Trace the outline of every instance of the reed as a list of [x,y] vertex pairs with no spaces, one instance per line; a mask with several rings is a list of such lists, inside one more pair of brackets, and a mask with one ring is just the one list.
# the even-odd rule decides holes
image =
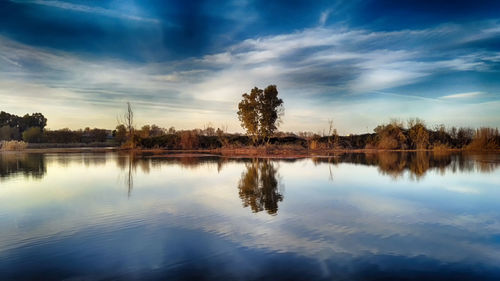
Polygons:
[[28,145],[26,142],[22,141],[18,141],[12,140],[14,141],[4,141],[0,142],[0,150],[7,151],[15,151],[22,150],[26,149]]

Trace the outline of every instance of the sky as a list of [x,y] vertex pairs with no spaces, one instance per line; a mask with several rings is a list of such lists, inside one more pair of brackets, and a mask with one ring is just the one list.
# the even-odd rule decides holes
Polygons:
[[395,118],[403,121],[413,117],[424,119],[429,127],[437,125],[478,127],[483,126],[500,127],[500,1],[442,1],[353,0],[323,1],[296,0],[146,1],[114,1],[4,0],[0,3],[0,110],[16,114],[42,112],[48,119],[48,129],[96,127],[113,129],[125,109],[127,101],[131,102],[136,116],[136,125],[153,124],[180,129],[202,128],[210,123],[214,127],[227,126],[229,131],[242,132],[236,112],[241,95],[256,86],[262,88],[270,84],[276,84],[286,110],[279,130],[321,132],[327,130],[330,119],[341,134],[371,132],[375,126]]

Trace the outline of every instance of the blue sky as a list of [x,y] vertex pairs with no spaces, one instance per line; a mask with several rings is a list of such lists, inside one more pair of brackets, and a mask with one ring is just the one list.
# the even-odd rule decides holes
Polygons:
[[424,118],[429,126],[443,123],[452,126],[500,126],[500,1],[471,1],[300,1],[81,1],[7,0],[0,4],[0,110],[21,114],[29,112],[42,112],[49,118],[49,128],[114,127],[126,101],[130,101],[135,108],[137,124],[154,123],[166,127],[187,128],[202,127],[210,122],[215,126],[227,125],[230,131],[241,131],[236,114],[237,104],[242,94],[255,86],[262,87],[276,83],[285,104],[285,114],[281,128],[285,131],[309,131],[320,132],[328,127],[328,120],[332,118],[340,132],[345,134],[370,131],[378,124],[393,118],[405,120],[411,117]]

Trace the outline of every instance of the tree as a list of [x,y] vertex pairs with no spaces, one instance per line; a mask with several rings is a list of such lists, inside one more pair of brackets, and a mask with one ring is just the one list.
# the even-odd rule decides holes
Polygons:
[[414,118],[416,119],[411,119],[408,121],[409,135],[410,139],[412,143],[412,147],[416,149],[427,149],[427,148],[429,144],[429,135],[428,131],[425,126],[424,122],[420,119],[418,118]]
[[23,132],[22,135],[24,141],[27,142],[31,143],[32,142],[40,142],[42,134],[41,133],[41,129],[38,127],[31,127]]
[[121,124],[117,126],[115,131],[114,134],[115,141],[116,141],[121,144],[125,142],[127,138],[127,131],[126,127],[122,124]]
[[165,134],[165,130],[154,124],[150,126],[150,136],[152,137],[156,137],[161,136]]
[[380,149],[406,149],[406,143],[407,139],[403,132],[403,127],[402,123],[397,120],[392,120],[389,124],[380,125],[375,128],[374,131],[377,135],[378,140],[377,147]]
[[41,132],[45,128],[47,121],[43,114],[39,113],[34,113],[30,115],[29,114],[25,114],[22,118],[21,123],[21,131],[23,131],[29,128],[36,127],[40,128]]
[[151,133],[151,126],[149,125],[144,125],[141,129],[139,133],[140,137],[142,138],[146,138],[150,137]]
[[20,136],[19,129],[15,127],[11,127],[7,125],[0,127],[0,140],[16,140],[20,139]]
[[243,98],[238,105],[238,110],[237,114],[242,126],[251,137],[253,142],[255,143],[260,139],[264,139],[268,141],[276,130],[283,112],[283,100],[278,97],[278,91],[276,85],[270,85],[263,90],[256,87],[254,87],[249,94],[246,93],[242,95]]
[[180,135],[180,144],[183,150],[184,149],[195,149],[197,146],[198,148],[199,140],[198,136],[194,130],[190,130],[192,131],[182,131]]
[[123,125],[126,129],[127,133],[127,139],[128,145],[131,149],[135,147],[134,128],[134,115],[130,102],[127,102],[127,111],[123,114],[123,119],[119,120],[119,125]]
[[276,85],[269,85],[259,97],[258,101],[259,111],[259,119],[260,127],[259,132],[261,137],[268,140],[273,134],[276,130],[280,120],[280,118],[283,114],[283,100],[278,97],[278,91]]
[[171,134],[169,135],[174,134],[176,133],[176,131],[175,127],[172,126],[168,129],[167,134]]
[[45,127],[48,120],[40,113],[26,114],[22,117],[12,114],[7,113],[2,111],[0,114],[0,127],[7,126],[13,128],[17,128],[19,132],[23,132],[29,128],[34,127],[38,127],[42,132]]
[[329,148],[334,148],[337,146],[338,142],[338,136],[337,129],[334,128],[334,125],[333,120],[328,120],[329,127],[328,134],[328,140]]
[[254,87],[249,94],[246,93],[242,95],[243,99],[239,104],[238,107],[239,110],[237,114],[242,126],[242,127],[246,129],[248,135],[250,135],[254,143],[255,143],[258,137],[259,129],[259,114],[258,97],[264,92],[260,89]]

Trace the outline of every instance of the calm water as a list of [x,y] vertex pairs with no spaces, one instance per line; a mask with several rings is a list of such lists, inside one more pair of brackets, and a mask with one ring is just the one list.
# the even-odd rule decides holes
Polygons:
[[228,280],[500,280],[500,155],[448,155],[387,153],[378,155],[348,154],[327,158],[292,160],[232,159],[213,157],[170,158],[109,153],[51,154],[0,153],[0,280],[116,280],[186,280],[193,279]]

